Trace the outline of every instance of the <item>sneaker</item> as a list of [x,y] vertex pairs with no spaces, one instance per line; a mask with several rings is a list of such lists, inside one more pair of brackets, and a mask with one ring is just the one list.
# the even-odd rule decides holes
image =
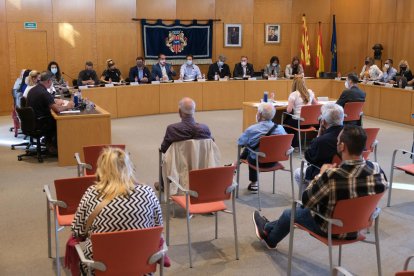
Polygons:
[[266,220],[262,217],[258,211],[254,211],[252,219],[253,219],[253,221],[255,228],[256,235],[259,240],[262,240],[266,238],[266,234],[264,229],[266,222]]
[[269,240],[268,242],[267,238],[266,236],[263,240],[263,241],[267,248],[271,250],[275,250],[277,246],[277,245],[274,246],[269,244]]
[[250,193],[256,194],[258,191],[258,186],[257,182],[251,182],[248,186],[247,190],[248,189],[250,191],[252,192]]

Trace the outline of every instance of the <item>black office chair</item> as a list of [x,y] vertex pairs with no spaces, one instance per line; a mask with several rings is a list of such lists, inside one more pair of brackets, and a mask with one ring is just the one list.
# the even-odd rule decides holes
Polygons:
[[[15,100],[15,104],[12,113],[12,118],[14,122],[14,128],[13,128],[15,132],[14,136],[18,138],[18,135],[23,134],[21,130],[21,124],[19,119],[17,115],[17,108],[26,106],[26,98],[20,95],[20,97],[16,97]],[[25,142],[14,144],[11,145],[11,149],[13,150],[17,147],[21,147],[25,146],[27,150],[31,146],[29,141],[25,141],[27,140],[27,136],[25,134],[24,138]]]
[[72,82],[72,86],[75,87],[76,86],[77,88],[78,84],[78,83],[77,79],[73,79]]
[[[22,161],[24,156],[32,156],[36,155],[39,163],[43,162],[42,154],[44,151],[42,152],[41,138],[45,135],[41,130],[36,128],[36,124],[37,120],[41,120],[41,118],[37,119],[35,115],[34,110],[30,107],[22,107],[20,108],[16,108],[16,111],[20,120],[22,133],[30,138],[30,144],[26,150],[25,154],[18,155],[18,161]],[[36,151],[31,151],[30,148],[34,143],[34,139],[36,142]]]

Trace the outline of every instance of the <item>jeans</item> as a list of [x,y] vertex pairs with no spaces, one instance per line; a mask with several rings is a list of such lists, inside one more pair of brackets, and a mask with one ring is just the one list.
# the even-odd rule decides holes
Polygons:
[[[290,233],[290,227],[291,209],[285,209],[282,214],[278,220],[266,223],[264,229],[267,233],[266,241],[269,246],[274,247],[285,237]],[[321,230],[319,226],[315,221],[311,214],[310,209],[298,207],[296,210],[295,222],[300,224],[319,235],[327,237],[327,234]]]

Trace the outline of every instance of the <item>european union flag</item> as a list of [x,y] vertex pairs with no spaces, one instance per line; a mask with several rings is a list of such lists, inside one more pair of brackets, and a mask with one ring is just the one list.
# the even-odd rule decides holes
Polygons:
[[332,30],[331,49],[332,59],[331,64],[331,72],[337,72],[337,47],[336,30],[335,15],[333,15],[333,26]]

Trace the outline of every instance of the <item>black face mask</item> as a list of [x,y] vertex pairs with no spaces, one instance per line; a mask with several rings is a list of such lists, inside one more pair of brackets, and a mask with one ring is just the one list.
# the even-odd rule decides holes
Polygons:
[[369,61],[365,61],[365,65],[369,65],[370,62]]
[[407,67],[400,67],[400,69],[402,72],[406,71]]
[[294,68],[297,68],[299,64],[295,63],[293,65]]

